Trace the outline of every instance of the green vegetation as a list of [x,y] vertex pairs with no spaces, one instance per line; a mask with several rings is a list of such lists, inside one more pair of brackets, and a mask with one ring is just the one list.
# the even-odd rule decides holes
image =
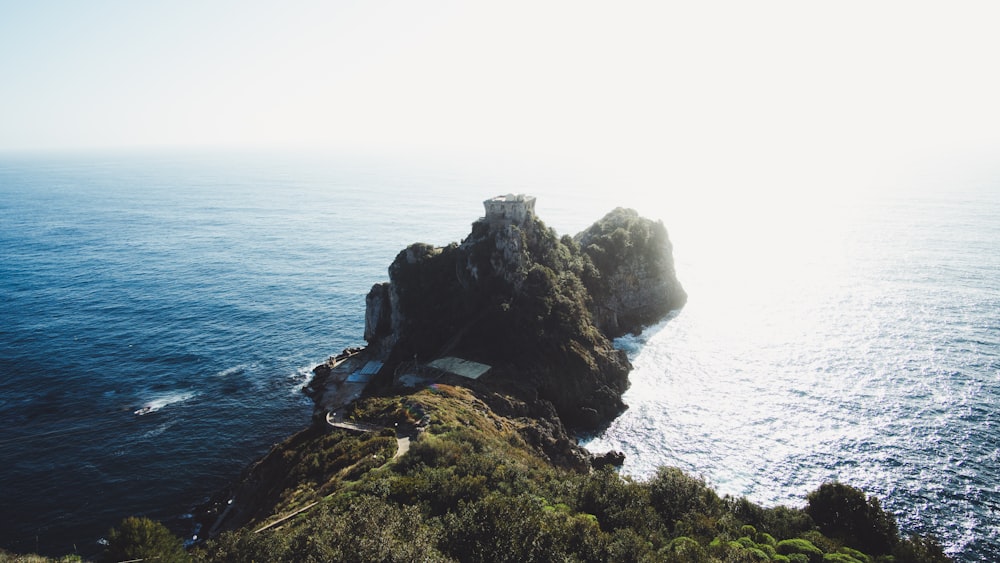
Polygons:
[[25,555],[13,554],[0,549],[0,563],[78,563],[82,561],[80,557],[75,555],[71,555],[53,559],[31,554]]
[[593,312],[599,326],[607,336],[616,337],[658,322],[671,310],[682,307],[688,297],[676,278],[673,265],[672,246],[664,225],[641,217],[635,210],[617,208],[574,238],[592,266],[584,270],[582,279],[594,302],[604,306],[595,308]]
[[883,511],[878,500],[873,497],[866,498],[863,492],[850,486],[838,483],[825,483],[817,490],[809,494],[806,512],[816,523],[822,533],[873,554],[880,555],[891,553],[898,539],[898,529],[893,517]]
[[[401,252],[390,267],[392,302],[394,339],[385,364],[431,359],[449,352],[492,364],[489,385],[477,382],[478,396],[470,389],[439,384],[412,394],[367,397],[347,408],[346,418],[389,428],[380,432],[333,431],[320,422],[283,442],[249,470],[223,510],[222,533],[189,552],[161,523],[130,517],[109,533],[104,561],[292,562],[365,561],[655,562],[914,563],[948,561],[933,538],[900,538],[895,522],[876,499],[839,483],[825,484],[809,496],[807,509],[764,508],[744,498],[720,497],[704,481],[667,466],[644,482],[625,477],[608,468],[588,472],[588,460],[570,440],[562,424],[593,428],[620,412],[629,369],[626,354],[613,348],[607,337],[635,330],[660,318],[687,298],[674,277],[667,230],[629,210],[617,209],[578,237],[559,237],[535,217],[521,225],[492,226],[478,221],[467,240],[441,249],[418,243]],[[396,429],[416,429],[407,454],[397,457]],[[0,562],[49,560],[0,553]],[[392,393],[388,382],[377,392]]]
[[109,532],[107,548],[100,561],[113,562],[140,560],[153,560],[166,563],[182,563],[190,561],[189,555],[185,552],[182,542],[160,523],[146,518],[130,517],[123,520],[120,525]]
[[[932,563],[949,561],[931,538],[898,538],[891,516],[882,511],[877,501],[848,486],[830,482],[809,495],[807,509],[764,508],[743,498],[720,497],[702,480],[666,466],[646,481],[636,481],[607,468],[587,473],[558,468],[547,461],[521,437],[537,421],[499,416],[467,389],[440,385],[410,395],[368,398],[356,404],[349,417],[402,428],[427,415],[431,421],[405,455],[393,461],[394,439],[388,432],[357,435],[315,428],[304,431],[275,448],[249,475],[259,494],[238,494],[249,517],[241,528],[226,532],[185,553],[180,542],[161,525],[144,518],[128,518],[108,534],[109,546],[101,561],[135,560],[217,562],[411,562],[495,561],[502,562],[637,562]],[[57,561],[34,556],[13,556],[0,552],[0,563]]]
[[[237,531],[225,533],[195,550],[196,561],[667,561],[760,561],[873,563],[877,561],[944,561],[933,541],[893,538],[889,552],[874,552],[869,545],[840,533],[826,535],[823,526],[838,525],[857,530],[836,518],[821,525],[809,515],[825,505],[829,484],[810,497],[810,509],[764,508],[745,500],[719,496],[703,481],[674,468],[662,468],[651,479],[639,482],[607,469],[586,473],[557,468],[544,460],[520,436],[531,420],[499,417],[468,390],[444,385],[404,397],[379,397],[361,401],[354,412],[378,422],[408,424],[414,411],[429,415],[431,422],[405,456],[358,473],[302,470],[298,474],[331,476],[327,483],[313,477],[296,481],[310,483],[285,496],[275,515],[305,502],[298,496],[322,499],[316,506],[272,529],[253,534],[260,524],[277,519],[267,516]],[[314,437],[309,443],[333,452],[335,441],[360,440],[334,433],[330,443]],[[337,457],[302,453],[300,463],[332,463]],[[855,494],[836,484],[834,499]],[[880,522],[882,517],[876,512],[861,523],[867,525]],[[366,451],[360,441],[349,448]]]

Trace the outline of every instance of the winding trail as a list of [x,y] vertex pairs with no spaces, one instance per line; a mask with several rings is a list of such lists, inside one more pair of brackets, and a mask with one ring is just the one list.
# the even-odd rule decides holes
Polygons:
[[[389,427],[372,424],[340,420],[331,412],[326,412],[325,419],[328,425],[333,428],[346,430],[354,432],[379,432]],[[410,437],[401,435],[396,430],[397,450],[391,460],[397,459],[409,451],[410,443]]]
[[[362,433],[379,432],[389,427],[379,425],[340,420],[336,418],[332,412],[327,412],[325,419],[328,425],[332,428]],[[257,529],[253,533],[260,533],[278,526],[292,518],[316,506],[321,501],[315,501],[300,508],[276,520]],[[411,443],[410,437],[402,435],[396,430],[397,451],[386,463],[394,461],[407,453]],[[220,525],[235,503],[231,502],[217,521],[210,532],[210,538]]]
[[397,459],[408,452],[410,445],[410,438],[407,436],[403,436],[401,437],[397,435],[397,450],[392,459],[394,460]]

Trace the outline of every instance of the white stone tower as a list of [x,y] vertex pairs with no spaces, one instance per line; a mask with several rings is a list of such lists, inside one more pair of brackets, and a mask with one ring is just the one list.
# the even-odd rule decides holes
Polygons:
[[494,197],[484,201],[486,215],[485,219],[492,224],[524,224],[530,216],[534,215],[535,197],[522,194],[507,194]]

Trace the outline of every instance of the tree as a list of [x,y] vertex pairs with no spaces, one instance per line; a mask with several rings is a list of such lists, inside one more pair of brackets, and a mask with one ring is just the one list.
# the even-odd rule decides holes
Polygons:
[[671,528],[688,513],[696,513],[710,515],[722,508],[722,503],[718,496],[708,487],[704,480],[692,477],[684,473],[681,469],[674,467],[660,467],[654,477],[649,481],[650,491],[650,502],[666,524]]
[[842,541],[847,545],[871,554],[881,555],[890,554],[899,540],[898,530],[894,517],[883,511],[877,497],[866,497],[863,491],[840,483],[824,483],[819,489],[807,495],[808,504],[805,510],[813,519],[823,534]]
[[191,560],[183,547],[182,541],[174,535],[161,523],[142,517],[128,517],[122,521],[118,528],[111,529],[108,536],[108,547],[102,557],[103,561],[114,562],[134,560],[153,560],[159,563],[186,563]]

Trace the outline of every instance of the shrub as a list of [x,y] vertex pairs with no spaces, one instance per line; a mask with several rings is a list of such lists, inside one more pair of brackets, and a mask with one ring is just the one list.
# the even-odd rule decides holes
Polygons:
[[721,506],[721,501],[714,491],[709,488],[703,480],[692,477],[675,467],[661,467],[649,482],[650,492],[650,502],[666,523],[671,526],[689,512],[696,512],[704,514],[710,514],[716,512]]
[[861,552],[857,550],[847,547],[842,547],[837,550],[837,552],[846,554],[863,563],[872,563],[872,559],[868,555]]
[[805,510],[815,522],[823,534],[841,540],[845,544],[867,553],[878,555],[889,554],[898,542],[898,530],[893,516],[883,511],[877,498],[873,497],[866,498],[864,493],[858,489],[842,484],[834,482],[824,484],[818,489],[807,496],[808,504]]
[[709,557],[706,552],[696,540],[685,536],[680,536],[671,541],[665,549],[661,550],[660,555],[666,560],[681,563],[694,563],[704,561]]
[[761,520],[757,526],[759,530],[765,531],[776,538],[794,538],[814,527],[814,523],[807,513],[800,509],[789,508],[784,506],[778,506],[773,508],[764,510],[760,516]]
[[112,562],[141,559],[152,559],[159,562],[172,563],[189,562],[190,558],[184,550],[182,542],[160,523],[143,517],[128,517],[121,522],[118,528],[113,528],[108,535],[108,546],[101,560]]
[[945,554],[942,548],[935,538],[931,537],[923,537],[915,535],[906,540],[901,542],[895,549],[893,554],[897,563],[946,563],[952,561]]
[[792,557],[795,555],[802,555],[806,556],[807,560],[821,560],[823,556],[823,552],[811,542],[804,539],[799,538],[795,539],[787,539],[778,542],[776,549],[779,554],[787,555],[791,560],[802,559]]
[[265,533],[254,533],[249,529],[245,528],[234,532],[227,532],[214,539],[209,541],[201,548],[196,550],[191,554],[194,560],[200,562],[229,561],[245,561],[274,562],[283,560],[287,547],[283,536],[270,531]]
[[[287,561],[297,563],[328,561],[358,562],[367,561],[398,562],[421,561],[444,561],[448,560],[437,549],[438,529],[425,520],[416,507],[402,506],[372,497],[363,495],[352,498],[342,498],[337,502],[321,505],[310,515],[306,525],[292,533],[284,557],[266,561]],[[248,557],[237,561],[251,561]]]
[[448,514],[446,518],[446,549],[460,561],[508,561],[512,562],[547,561],[552,554],[543,536],[543,522],[544,512],[537,500],[527,497],[508,497],[500,495],[490,495],[478,501],[462,504],[456,512]]
[[650,543],[631,528],[622,528],[614,531],[608,545],[606,560],[611,561],[630,562],[651,561],[655,560],[655,554]]
[[648,489],[642,485],[621,477],[611,469],[605,468],[583,477],[577,495],[576,507],[578,511],[595,515],[601,524],[602,530],[611,531],[621,528],[647,529],[657,521],[656,514],[650,509]]

